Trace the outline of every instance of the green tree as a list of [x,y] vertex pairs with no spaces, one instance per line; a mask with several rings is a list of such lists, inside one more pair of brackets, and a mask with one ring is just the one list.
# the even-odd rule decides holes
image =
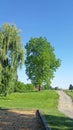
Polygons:
[[73,90],[73,85],[71,83],[69,86],[69,90],[73,91],[71,90]]
[[22,48],[21,41],[20,32],[16,27],[15,25],[10,25],[6,23],[6,24],[3,25],[0,29],[0,75],[1,73],[0,78],[0,93],[2,93],[6,96],[7,94],[12,92],[14,89],[14,84],[17,77],[17,69],[20,65],[20,68],[24,62],[24,50]]
[[54,77],[54,73],[56,70],[60,65],[60,59],[56,59],[56,57],[54,53],[54,49],[51,45],[47,40],[48,39],[44,38],[40,37],[41,38],[31,38],[28,43],[27,43],[25,47],[27,55],[26,56],[25,64],[26,66],[26,73],[31,81],[35,86],[40,86],[38,87],[40,91],[40,87],[43,85],[47,85],[46,84],[49,86],[51,82],[51,79],[55,78]]

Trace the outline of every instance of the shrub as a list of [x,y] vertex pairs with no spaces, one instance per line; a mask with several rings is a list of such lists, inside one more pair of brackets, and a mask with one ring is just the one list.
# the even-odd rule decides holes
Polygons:
[[19,93],[25,92],[34,91],[34,86],[31,84],[25,84],[19,81],[16,81],[16,86],[15,84],[14,92],[21,92]]

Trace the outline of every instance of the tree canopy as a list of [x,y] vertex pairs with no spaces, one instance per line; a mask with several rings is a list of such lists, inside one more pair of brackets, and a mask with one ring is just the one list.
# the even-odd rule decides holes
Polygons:
[[20,33],[19,29],[17,29],[15,25],[10,25],[7,23],[3,25],[0,29],[0,93],[4,93],[2,94],[6,95],[11,92],[12,92],[14,88],[14,84],[16,80],[17,76],[17,69],[20,65],[20,68],[24,62],[24,50],[22,48]]
[[26,58],[25,62],[26,68],[26,73],[33,84],[37,86],[42,86],[44,84],[50,85],[51,81],[51,79],[55,78],[54,77],[54,73],[58,67],[59,67],[61,62],[60,63],[60,59],[57,59],[55,54],[54,51],[54,47],[51,47],[53,46],[49,43],[51,42],[48,42],[46,38],[38,37],[40,38],[31,38],[28,43],[27,43],[25,47],[26,51]]
[[73,85],[71,83],[69,86],[69,90],[73,90]]

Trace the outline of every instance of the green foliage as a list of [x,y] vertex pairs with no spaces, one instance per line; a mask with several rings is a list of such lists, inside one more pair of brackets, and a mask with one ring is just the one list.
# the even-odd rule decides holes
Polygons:
[[59,90],[59,87],[57,86],[53,89],[58,90]]
[[48,39],[44,38],[40,37],[41,38],[31,38],[28,43],[27,43],[25,47],[27,55],[26,56],[25,64],[26,66],[26,73],[33,84],[36,86],[38,85],[39,86],[45,85],[47,84],[49,86],[51,82],[51,79],[55,78],[54,77],[54,73],[56,70],[60,65],[60,60],[58,59],[56,59],[56,55],[54,53],[54,49],[51,45],[47,40]]
[[4,94],[5,96],[10,93],[14,90],[14,84],[16,80],[17,74],[17,68],[20,66],[21,67],[24,61],[24,50],[22,49],[21,42],[21,37],[19,35],[19,31],[16,27],[15,25],[10,25],[6,23],[6,24],[3,25],[0,30],[0,75],[1,73],[0,78],[0,93]]
[[48,84],[42,86],[43,91],[44,90],[53,90],[52,86],[50,85],[46,85]]
[[71,83],[69,86],[69,90],[73,90],[73,85]]
[[14,88],[14,92],[18,92],[22,93],[25,92],[34,91],[34,86],[31,84],[25,84],[19,81],[16,81],[15,87]]
[[72,99],[73,102],[73,91],[68,90],[64,90],[65,93],[66,91],[66,94],[70,96]]

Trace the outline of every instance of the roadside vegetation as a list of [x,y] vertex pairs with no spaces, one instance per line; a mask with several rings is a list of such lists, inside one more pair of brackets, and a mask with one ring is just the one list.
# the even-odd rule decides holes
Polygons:
[[28,110],[35,110],[39,109],[45,116],[47,120],[49,125],[51,126],[52,130],[66,130],[64,129],[72,130],[73,128],[73,120],[71,120],[59,112],[57,107],[58,103],[58,99],[59,97],[57,93],[56,94],[55,90],[44,90],[43,92],[43,90],[39,92],[38,91],[23,93],[12,93],[12,94],[5,97],[4,96],[0,96],[0,108],[8,108],[12,109],[14,108]]
[[72,98],[73,101],[73,90],[64,90],[64,92]]
[[69,89],[63,91],[72,98],[72,102],[73,100],[73,85],[71,84],[70,83],[69,88]]

